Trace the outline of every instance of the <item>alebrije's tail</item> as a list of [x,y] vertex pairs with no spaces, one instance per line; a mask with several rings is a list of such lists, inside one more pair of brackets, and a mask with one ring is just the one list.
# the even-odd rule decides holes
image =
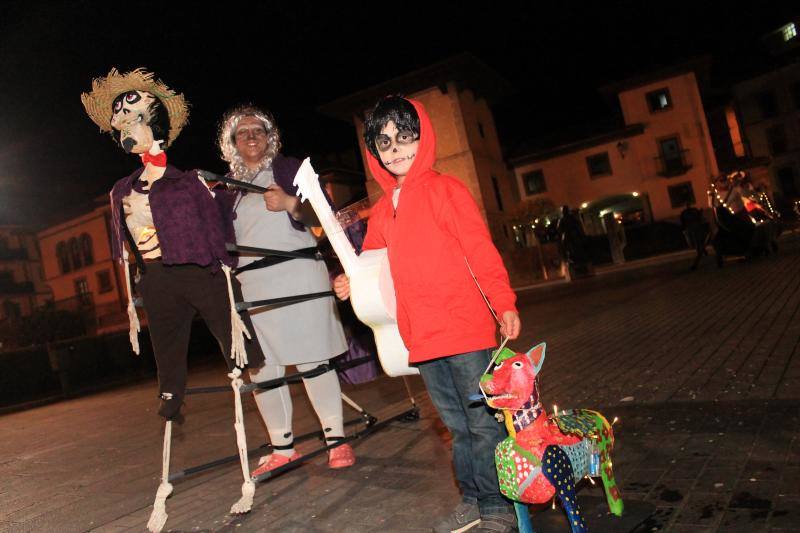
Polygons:
[[612,467],[611,454],[614,443],[613,429],[604,416],[597,411],[591,411],[595,417],[596,427],[596,442],[600,455],[600,468],[603,484],[610,510],[615,515],[619,516],[623,513],[624,506],[620,492],[617,486]]

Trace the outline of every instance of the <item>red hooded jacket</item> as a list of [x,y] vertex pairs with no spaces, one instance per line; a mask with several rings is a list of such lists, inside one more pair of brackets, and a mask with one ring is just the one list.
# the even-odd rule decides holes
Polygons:
[[477,206],[466,186],[457,178],[439,173],[432,169],[435,159],[435,136],[428,114],[419,102],[410,99],[420,117],[420,142],[414,161],[402,185],[397,210],[392,203],[392,193],[397,181],[367,149],[366,156],[370,171],[386,193],[372,208],[363,249],[387,248],[390,267],[397,297],[397,318],[400,333],[409,351],[409,362],[415,363],[496,346],[496,324],[469,271],[467,260],[498,316],[515,308],[516,297],[510,286],[508,275]]

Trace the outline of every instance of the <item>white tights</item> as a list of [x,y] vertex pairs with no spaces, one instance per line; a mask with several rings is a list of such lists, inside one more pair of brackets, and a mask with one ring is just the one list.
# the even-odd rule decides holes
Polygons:
[[[255,401],[266,426],[272,445],[282,447],[274,449],[274,453],[290,456],[294,453],[292,426],[292,403],[288,384],[274,389],[254,392]],[[304,378],[303,382],[312,405],[319,419],[326,437],[344,437],[343,414],[340,383],[336,372],[333,370],[312,378]],[[285,365],[267,365],[250,371],[251,381],[261,382],[285,376]],[[329,361],[323,361],[296,365],[298,372],[309,371]]]

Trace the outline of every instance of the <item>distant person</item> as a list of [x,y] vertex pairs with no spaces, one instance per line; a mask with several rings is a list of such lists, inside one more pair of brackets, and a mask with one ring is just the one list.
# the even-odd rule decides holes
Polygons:
[[570,209],[568,205],[563,205],[561,209],[562,215],[558,222],[556,230],[559,236],[559,241],[560,249],[565,271],[565,277],[570,278],[570,267],[577,271],[584,272],[588,270],[589,256],[586,246],[586,237],[582,223],[574,211]]
[[690,270],[696,270],[703,256],[707,255],[706,247],[706,243],[709,233],[709,225],[705,220],[701,210],[691,205],[691,202],[687,202],[687,207],[680,213],[680,220],[682,228],[690,247],[696,250],[696,256]]

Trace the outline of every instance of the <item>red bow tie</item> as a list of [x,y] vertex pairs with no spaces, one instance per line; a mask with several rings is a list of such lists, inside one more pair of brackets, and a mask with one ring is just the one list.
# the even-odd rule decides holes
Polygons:
[[150,163],[158,167],[166,167],[167,163],[167,157],[166,152],[163,151],[156,155],[153,155],[148,152],[141,154],[140,155],[143,165]]

